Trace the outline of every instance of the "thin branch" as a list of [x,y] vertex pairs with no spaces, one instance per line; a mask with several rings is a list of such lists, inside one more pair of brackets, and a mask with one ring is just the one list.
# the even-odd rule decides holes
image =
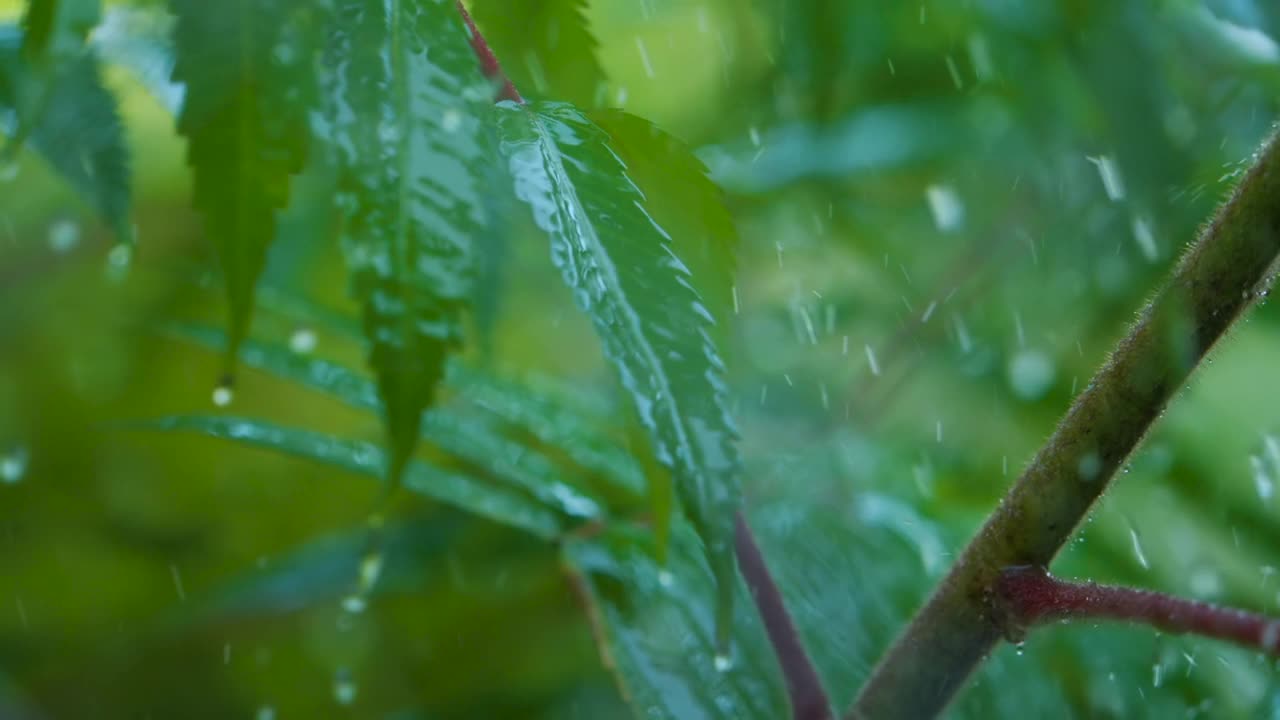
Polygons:
[[485,76],[496,84],[501,84],[497,96],[497,100],[510,100],[523,104],[523,99],[511,81],[505,74],[496,56],[474,23],[461,0],[457,0],[457,7],[467,27],[470,37],[470,42]]
[[1017,637],[1033,626],[1062,620],[1101,619],[1136,622],[1177,634],[1188,633],[1229,641],[1280,658],[1280,620],[1254,613],[1176,597],[1157,592],[1088,583],[1071,583],[1051,576],[1044,568],[1022,566],[1008,569],[1001,575],[998,590],[1000,599],[1009,614],[1010,632]]
[[995,604],[996,587],[1004,568],[1022,565],[1047,567],[1109,483],[1118,467],[1136,448],[1167,403],[1212,346],[1267,287],[1280,247],[1280,146],[1272,138],[1259,151],[1256,162],[1183,258],[1162,290],[1150,302],[1083,393],[1076,400],[1044,446],[897,641],[886,653],[850,710],[848,718],[930,718],[939,714],[1003,635],[1000,613]]
[[741,510],[736,516],[735,547],[738,563],[766,629],[771,644],[784,675],[794,720],[829,720],[832,716],[831,705],[815,669],[803,646],[777,586],[770,574],[764,559]]

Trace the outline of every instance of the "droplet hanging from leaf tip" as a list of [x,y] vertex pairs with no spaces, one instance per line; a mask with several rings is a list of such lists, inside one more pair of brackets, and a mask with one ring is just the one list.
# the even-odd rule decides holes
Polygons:
[[234,398],[234,376],[228,373],[222,376],[212,393],[212,401],[215,406],[220,407],[226,407],[230,405]]

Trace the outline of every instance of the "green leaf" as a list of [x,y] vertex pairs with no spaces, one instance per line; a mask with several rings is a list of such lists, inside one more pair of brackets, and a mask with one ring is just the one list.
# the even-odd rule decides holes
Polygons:
[[[137,424],[140,428],[170,431],[190,431],[311,460],[355,473],[377,478],[385,476],[388,456],[373,443],[337,438],[319,433],[251,419],[226,416],[173,416]],[[465,474],[441,469],[416,461],[409,461],[404,468],[403,484],[412,491],[506,525],[524,530],[544,539],[556,538],[561,530],[557,516],[536,502],[516,492],[480,481]]]
[[733,654],[729,659],[718,654],[716,636],[717,618],[706,600],[717,584],[702,561],[697,539],[687,523],[675,523],[667,567],[658,565],[647,542],[647,533],[614,524],[594,538],[569,540],[564,547],[563,558],[589,610],[605,664],[617,674],[622,693],[638,720],[775,720],[789,716],[784,684],[764,630],[741,581],[734,577],[729,586],[737,598],[733,629]]
[[[523,106],[501,103],[499,127],[518,197],[531,206],[537,224],[551,236],[552,256],[581,308],[589,315],[651,439],[659,461],[672,469],[677,491],[703,539],[718,582],[719,617],[727,623],[731,609],[735,566],[733,551],[734,514],[739,503],[739,463],[734,426],[726,410],[724,367],[711,336],[716,322],[693,286],[689,271],[676,252],[670,236],[647,211],[644,195],[638,190],[605,133],[573,107],[558,102]],[[727,641],[728,625],[721,625],[720,638]]]
[[[27,143],[108,221],[119,239],[130,240],[131,171],[122,124],[115,97],[103,85],[97,61],[92,52],[84,52],[51,71],[39,121],[30,127]],[[0,27],[0,123],[13,138],[20,133],[17,95],[20,87],[33,83],[31,66],[21,59],[17,36]]]
[[[588,113],[588,117],[609,135],[609,144],[626,166],[628,175],[644,195],[646,210],[670,236],[675,252],[691,271],[693,285],[718,319],[727,319],[734,314],[736,256],[738,237],[733,220],[724,203],[723,191],[709,179],[707,169],[685,144],[648,121],[620,110],[605,109]],[[721,322],[717,339],[722,352],[726,346],[727,322]]]
[[160,6],[117,6],[107,8],[102,21],[91,37],[91,46],[103,62],[129,70],[164,108],[175,115],[180,112],[183,100],[183,87],[172,80],[174,54],[172,32],[175,19]]
[[[420,437],[446,453],[455,456],[509,484],[524,490],[548,507],[568,517],[597,520],[604,512],[599,502],[562,478],[560,471],[545,455],[503,436],[482,419],[471,417],[447,407],[436,407],[429,412],[420,430]],[[301,356],[284,348],[246,340],[241,346],[241,360],[247,365],[300,385],[326,393],[354,408],[376,411],[380,408],[375,384],[344,366],[320,359]],[[172,335],[212,348],[225,347],[225,336],[215,329],[197,326],[178,326],[171,329]]]
[[582,107],[598,106],[605,88],[606,76],[596,56],[597,44],[587,25],[585,0],[480,0],[472,4],[472,15],[515,86],[527,96],[568,101]]
[[417,441],[422,412],[430,403],[443,372],[446,354],[460,344],[460,316],[469,299],[473,264],[470,244],[485,225],[484,182],[489,155],[486,140],[489,129],[480,119],[489,111],[487,85],[481,77],[455,6],[443,0],[343,0],[339,5],[325,90],[329,111],[320,124],[319,134],[334,151],[339,172],[339,203],[345,215],[343,244],[352,279],[352,293],[363,305],[365,332],[370,344],[370,363],[377,378],[390,444],[388,487],[394,486]]
[[235,0],[221,4],[202,0],[172,0],[176,16],[174,81],[185,84],[185,96],[177,128],[188,139],[188,160],[194,175],[194,204],[203,216],[206,235],[217,250],[224,277],[229,309],[230,342],[226,359],[226,373],[233,372],[236,350],[247,333],[253,309],[256,283],[265,265],[267,250],[276,233],[278,212],[288,204],[291,178],[304,166],[308,148],[308,109],[314,94],[313,59],[318,18],[308,0]]

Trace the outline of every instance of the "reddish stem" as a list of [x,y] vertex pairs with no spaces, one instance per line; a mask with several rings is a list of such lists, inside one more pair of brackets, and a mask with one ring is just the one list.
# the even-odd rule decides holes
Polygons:
[[832,717],[830,704],[817,673],[802,644],[797,631],[784,603],[782,595],[771,575],[743,514],[739,512],[736,517],[735,549],[740,569],[751,593],[784,676],[792,711],[792,720],[828,720]]
[[1280,620],[1254,613],[1176,597],[1157,592],[1091,583],[1073,583],[1054,578],[1043,568],[1022,566],[1006,569],[999,580],[999,594],[1010,614],[1015,636],[1033,625],[1064,620],[1087,619],[1121,620],[1144,624],[1172,633],[1188,633],[1229,641],[1280,658]]
[[457,7],[468,29],[471,43],[485,77],[501,85],[496,100],[511,100],[521,104],[525,101],[510,80],[505,74],[496,56],[474,23],[461,0],[457,0]]

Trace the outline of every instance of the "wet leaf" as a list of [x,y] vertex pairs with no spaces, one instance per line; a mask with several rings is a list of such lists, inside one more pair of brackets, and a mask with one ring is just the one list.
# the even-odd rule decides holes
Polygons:
[[[716,321],[693,286],[690,271],[678,255],[670,234],[649,214],[644,199],[603,131],[570,105],[549,103],[521,106],[500,104],[500,132],[518,197],[530,206],[537,223],[551,238],[553,262],[559,267],[579,306],[589,315],[653,443],[659,461],[672,469],[678,494],[703,538],[718,581],[718,616],[728,622],[735,566],[732,546],[734,515],[739,500],[739,464],[735,430],[726,409],[724,367],[711,336]],[[728,626],[721,626],[721,640],[727,640]]]
[[481,0],[472,4],[472,14],[489,44],[518,90],[529,97],[569,101],[581,107],[591,107],[601,104],[606,76],[596,56],[597,44],[585,18],[586,0]]
[[616,109],[588,112],[588,117],[609,135],[609,143],[626,165],[628,175],[644,195],[646,209],[652,217],[670,236],[675,252],[691,271],[692,283],[718,320],[718,344],[722,351],[726,347],[728,320],[734,313],[734,289],[738,235],[731,216],[724,203],[723,191],[707,177],[707,169],[685,144],[647,120]]
[[364,324],[389,436],[388,488],[394,486],[416,443],[422,412],[431,402],[448,352],[460,343],[460,317],[470,298],[473,236],[486,225],[482,189],[489,157],[486,144],[487,85],[480,75],[461,21],[452,1],[341,0],[331,40],[332,72],[325,76],[326,115],[318,124],[319,135],[333,152],[339,173],[339,204],[344,213],[343,242],[355,296],[363,305]]
[[30,124],[26,142],[105,218],[121,241],[132,239],[130,215],[131,195],[131,174],[130,161],[116,99],[103,85],[98,62],[92,52],[84,51],[50,68],[42,78],[36,78],[30,65],[22,60],[16,34],[9,28],[0,28],[0,125],[15,138],[23,131],[18,128],[19,94],[37,89],[42,93],[39,120]]
[[[502,482],[524,490],[548,507],[567,517],[582,519],[597,519],[605,513],[601,503],[562,477],[562,471],[545,455],[499,433],[486,419],[474,417],[449,407],[436,407],[429,411],[420,428],[420,437],[443,452],[467,461],[471,466],[483,470]],[[375,383],[346,367],[321,359],[302,356],[283,347],[271,346],[249,340],[242,344],[241,359],[246,365],[263,370],[284,380],[325,393],[355,408],[377,412],[380,406]],[[225,336],[215,329],[196,326],[178,326],[171,329],[173,335],[213,348],[225,347]]]
[[[172,431],[190,431],[311,460],[355,473],[379,478],[385,476],[388,457],[382,449],[371,443],[332,437],[321,433],[278,425],[264,421],[226,416],[201,416],[188,415],[168,417],[137,424],[139,428]],[[533,500],[505,488],[480,481],[463,473],[440,469],[418,461],[409,461],[404,468],[404,486],[414,492],[500,523],[525,530],[539,537],[550,539],[559,535],[560,525],[556,515]]]
[[275,237],[278,213],[288,204],[291,177],[302,170],[308,151],[308,110],[314,96],[314,58],[318,7],[305,0],[237,0],[227,3],[211,3],[204,0],[174,0],[176,59],[172,78],[186,87],[177,129],[188,139],[188,160],[194,175],[194,204],[203,216],[206,236],[217,250],[228,295],[230,337],[225,371],[232,373],[237,348],[246,335],[254,306],[256,283],[265,265],[267,249]]

